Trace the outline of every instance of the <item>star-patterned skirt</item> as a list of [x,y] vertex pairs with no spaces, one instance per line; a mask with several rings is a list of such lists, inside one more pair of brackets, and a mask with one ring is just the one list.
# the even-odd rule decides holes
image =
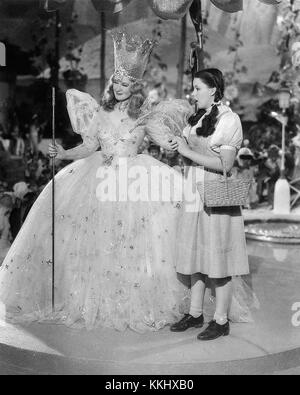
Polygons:
[[[71,326],[85,327],[91,329],[100,326],[123,330],[129,327],[136,331],[157,330],[179,319],[184,309],[186,291],[178,281],[175,268],[176,225],[179,212],[178,202],[172,201],[163,202],[159,200],[137,201],[124,201],[118,197],[115,201],[105,200],[104,195],[105,189],[111,188],[109,181],[116,176],[117,186],[120,181],[117,175],[118,165],[107,164],[102,152],[97,152],[88,158],[77,161],[64,168],[56,177],[55,248],[55,315],[51,310],[52,271],[51,184],[48,184],[35,203],[3,263],[0,273],[0,302],[5,304],[8,319],[18,322],[27,322],[51,320]],[[148,174],[152,166],[167,166],[147,155],[138,155],[125,161],[129,169],[135,164]],[[105,169],[107,186],[100,184],[99,177],[103,176]]]

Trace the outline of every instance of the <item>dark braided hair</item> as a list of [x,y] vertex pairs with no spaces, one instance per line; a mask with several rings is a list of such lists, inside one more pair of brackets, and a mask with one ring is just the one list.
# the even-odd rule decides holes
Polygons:
[[[220,70],[213,68],[208,69],[204,69],[194,74],[194,79],[198,78],[199,79],[210,88],[216,88],[216,91],[214,99],[214,103],[210,112],[203,118],[201,127],[197,128],[196,132],[198,136],[207,137],[213,134],[215,130],[217,119],[219,112],[217,103],[223,98],[225,86],[223,74]],[[195,114],[190,117],[188,121],[191,126],[195,126],[203,116],[206,112],[206,109],[199,109]]]

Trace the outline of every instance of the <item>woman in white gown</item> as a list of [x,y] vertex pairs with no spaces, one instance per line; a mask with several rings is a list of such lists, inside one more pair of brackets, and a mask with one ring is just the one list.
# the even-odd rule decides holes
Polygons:
[[138,331],[157,330],[180,317],[183,292],[177,281],[174,263],[175,232],[178,209],[178,202],[171,199],[163,202],[161,196],[151,201],[151,194],[157,190],[158,185],[151,185],[151,173],[153,169],[165,168],[173,187],[180,177],[177,172],[150,156],[136,154],[147,133],[153,141],[167,149],[172,149],[169,131],[174,131],[175,125],[174,121],[178,120],[177,129],[182,130],[190,107],[183,101],[162,105],[161,110],[168,112],[167,106],[173,115],[157,130],[146,127],[146,106],[140,93],[142,85],[140,80],[144,74],[152,45],[150,41],[140,42],[120,34],[115,40],[116,69],[100,107],[91,96],[74,90],[67,91],[68,110],[74,131],[81,134],[84,143],[78,147],[66,151],[59,145],[50,147],[50,153],[61,159],[77,160],[58,173],[55,179],[56,187],[56,247],[55,316],[51,312],[51,274],[52,270],[51,253],[51,184],[48,184],[37,200],[5,259],[0,275],[0,302],[5,304],[8,317],[16,322],[28,322],[54,319],[65,324],[93,328],[97,326],[111,327],[122,330],[128,327]]

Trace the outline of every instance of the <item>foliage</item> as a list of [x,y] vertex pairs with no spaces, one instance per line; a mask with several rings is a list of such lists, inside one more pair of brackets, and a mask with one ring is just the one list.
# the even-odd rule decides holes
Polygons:
[[158,50],[160,42],[162,38],[162,23],[161,19],[158,19],[155,27],[152,32],[152,40],[157,43],[154,48],[151,55],[146,74],[145,79],[148,85],[148,89],[155,88],[155,89],[159,88],[161,94],[165,96],[167,94],[165,86],[167,81],[166,73],[168,70],[168,65],[163,60]]
[[[293,86],[295,77],[298,73],[298,71],[293,63],[292,52],[292,45],[300,40],[300,0],[284,0],[281,5],[280,10],[280,14],[278,17],[277,22],[280,33],[280,38],[277,47],[277,52],[281,59],[280,68],[277,75],[277,88],[285,86],[293,90]],[[268,81],[273,83],[274,81]]]
[[[32,53],[33,65],[33,72],[36,76],[42,73],[50,66],[51,77],[55,71],[56,66],[59,59],[56,59],[53,36],[56,28],[56,18],[55,13],[50,13],[46,24],[42,19],[36,20],[32,33],[32,39],[35,45]],[[78,89],[83,88],[87,81],[87,77],[80,68],[79,65],[81,58],[82,48],[78,48],[76,56],[74,50],[76,47],[77,38],[74,27],[78,19],[78,15],[74,13],[66,26],[58,25],[61,34],[67,42],[67,49],[66,58],[69,63],[69,67],[63,74],[66,84],[69,88],[77,87]]]

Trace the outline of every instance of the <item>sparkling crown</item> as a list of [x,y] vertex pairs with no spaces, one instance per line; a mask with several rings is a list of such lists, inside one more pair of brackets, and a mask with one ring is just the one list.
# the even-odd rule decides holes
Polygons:
[[141,80],[146,70],[150,55],[155,43],[148,39],[144,41],[140,38],[136,36],[130,36],[126,33],[120,33],[113,35],[114,45],[115,67],[115,76],[120,77],[127,77],[131,79],[137,80]]

